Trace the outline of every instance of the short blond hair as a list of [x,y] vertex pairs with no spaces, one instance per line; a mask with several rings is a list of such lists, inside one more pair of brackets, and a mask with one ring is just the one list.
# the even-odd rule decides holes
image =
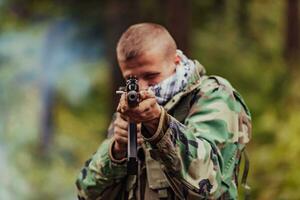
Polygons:
[[119,61],[124,62],[131,60],[141,55],[148,50],[154,47],[159,46],[161,47],[165,54],[165,56],[169,56],[176,52],[177,47],[175,41],[167,30],[162,26],[158,24],[150,23],[140,23],[131,26],[124,32],[118,42],[116,50],[117,52],[117,56]]

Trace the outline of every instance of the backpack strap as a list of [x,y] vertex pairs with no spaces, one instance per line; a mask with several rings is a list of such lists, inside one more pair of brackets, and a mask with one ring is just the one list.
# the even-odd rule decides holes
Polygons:
[[244,149],[242,154],[244,158],[244,168],[242,177],[241,182],[241,184],[244,190],[245,196],[245,200],[247,200],[251,199],[250,197],[251,189],[249,185],[247,183],[247,179],[249,171],[249,166],[250,164],[246,149]]

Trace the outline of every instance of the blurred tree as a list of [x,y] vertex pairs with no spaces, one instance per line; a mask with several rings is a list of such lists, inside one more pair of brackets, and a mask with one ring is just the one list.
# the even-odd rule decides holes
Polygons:
[[219,14],[223,15],[225,10],[226,4],[226,0],[214,0],[214,5],[216,14],[219,15],[217,14],[221,15]]
[[285,45],[284,54],[288,64],[289,70],[294,71],[297,66],[296,66],[299,61],[300,51],[300,32],[299,7],[299,0],[287,0],[286,3],[286,26]]
[[43,83],[41,88],[42,100],[42,107],[41,116],[40,121],[41,119],[40,126],[41,124],[40,131],[40,135],[41,139],[40,146],[39,144],[40,149],[39,153],[41,153],[41,156],[46,156],[48,152],[50,146],[50,142],[53,140],[54,128],[54,122],[53,115],[55,103],[54,102],[54,93],[55,95],[54,89],[48,82],[47,78],[46,80],[43,80]]
[[106,42],[106,55],[109,62],[109,66],[111,74],[111,83],[110,89],[112,97],[111,113],[115,112],[115,110],[119,101],[119,96],[114,93],[120,86],[124,85],[123,77],[120,71],[116,57],[116,48],[117,42],[123,31],[130,25],[134,23],[138,22],[140,14],[139,13],[139,0],[128,1],[113,0],[108,2],[105,15],[105,27],[108,27],[105,32]]
[[182,50],[185,54],[190,55],[190,46],[191,16],[190,1],[180,0],[168,0],[164,2],[166,3],[166,27],[174,38],[177,44],[178,48]]
[[237,20],[238,20],[237,24],[242,35],[248,35],[249,31],[249,6],[251,1],[249,0],[239,0],[239,9],[237,10],[238,14],[238,16]]

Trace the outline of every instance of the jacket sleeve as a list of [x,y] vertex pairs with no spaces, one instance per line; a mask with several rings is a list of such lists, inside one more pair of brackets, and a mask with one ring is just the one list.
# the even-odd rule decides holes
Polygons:
[[[127,171],[126,170],[126,159],[118,160],[114,159],[111,152],[112,146],[114,142],[112,138],[108,138],[101,144],[97,151],[85,164],[78,176],[76,182],[78,197],[79,200],[84,200],[105,199],[104,195],[107,193],[116,194],[116,188],[119,188],[122,182],[122,180],[126,175]],[[111,123],[111,125],[108,132],[112,132],[113,128]],[[113,193],[108,192],[110,191]]]
[[247,117],[248,126],[251,118],[247,116],[242,103],[236,100],[233,90],[227,86],[219,84],[215,79],[208,79],[202,86],[196,101],[191,108],[184,124],[181,123],[164,111],[162,113],[158,128],[155,134],[150,138],[144,138],[152,145],[151,156],[156,160],[160,161],[164,166],[166,175],[174,184],[177,189],[184,188],[178,192],[185,196],[187,191],[195,193],[206,199],[215,199],[227,192],[233,197],[237,197],[236,185],[233,180],[235,167],[238,161],[240,151],[249,140],[248,136],[249,130],[247,124],[242,123],[241,118]]

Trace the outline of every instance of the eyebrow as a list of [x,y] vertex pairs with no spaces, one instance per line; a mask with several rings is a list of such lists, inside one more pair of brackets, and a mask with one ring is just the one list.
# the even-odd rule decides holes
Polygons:
[[143,76],[156,75],[160,74],[160,72],[147,72],[141,75],[143,75]]
[[130,77],[134,75],[128,74],[130,75],[127,75],[124,77],[126,80]]
[[[161,73],[162,72],[144,72],[146,73],[142,73],[141,76],[144,77],[144,76],[157,75]],[[128,76],[127,74],[124,78],[127,80],[130,76],[133,76],[130,74]]]

